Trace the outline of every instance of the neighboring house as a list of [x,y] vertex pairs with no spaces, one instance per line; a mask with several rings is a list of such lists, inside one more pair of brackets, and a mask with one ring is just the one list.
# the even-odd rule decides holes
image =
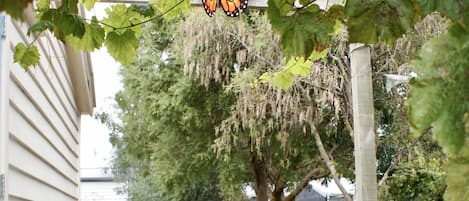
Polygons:
[[111,174],[106,174],[106,171],[103,169],[82,169],[81,174],[80,194],[81,201],[127,201],[127,195],[122,192],[124,185],[123,183],[119,183],[114,181]]
[[49,33],[43,33],[35,43],[38,47],[41,55],[40,65],[27,71],[13,61],[14,46],[21,41],[28,45],[34,37],[28,37],[25,33],[34,20],[32,8],[25,9],[26,18],[25,22],[20,22],[3,15],[0,20],[0,61],[1,65],[0,76],[0,201],[22,201],[26,200],[43,201],[74,201],[79,200],[79,161],[80,119],[82,114],[91,114],[95,105],[93,77],[88,53],[77,53],[59,41]]
[[[333,194],[321,192],[320,190],[315,189],[312,187],[307,187],[300,192],[295,199],[295,201],[345,201],[344,195],[340,194]],[[251,198],[251,201],[256,201],[256,197],[252,197],[254,198]]]

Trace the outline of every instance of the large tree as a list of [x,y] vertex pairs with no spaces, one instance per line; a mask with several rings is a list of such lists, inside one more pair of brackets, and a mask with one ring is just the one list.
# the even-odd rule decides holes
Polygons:
[[[465,0],[459,1],[434,1],[420,0],[410,1],[402,0],[398,1],[378,0],[372,1],[350,0],[343,6],[333,6],[326,10],[314,5],[314,1],[300,1],[301,5],[295,4],[293,0],[270,0],[268,11],[273,28],[281,35],[282,50],[287,57],[303,56],[308,57],[311,52],[323,50],[331,44],[330,33],[334,32],[334,26],[340,22],[347,26],[350,42],[375,43],[380,40],[392,44],[418,21],[430,13],[437,11],[453,21],[448,33],[424,45],[421,54],[411,63],[413,68],[420,76],[412,81],[412,91],[408,102],[410,106],[409,115],[414,132],[420,134],[432,127],[437,138],[450,158],[447,167],[449,171],[448,182],[448,199],[456,199],[468,193],[464,187],[468,184],[467,158],[468,114],[469,106],[467,98],[469,93],[466,78],[468,74],[467,57],[468,13],[469,2]],[[174,8],[187,8],[191,1],[154,1],[158,4],[147,6],[116,6],[108,11],[109,17],[103,21],[85,20],[78,15],[77,0],[64,0],[58,8],[51,8],[49,0],[39,0],[37,7],[39,22],[32,26],[29,33],[38,33],[48,30],[53,31],[56,37],[80,49],[90,51],[105,44],[116,59],[127,65],[135,59],[138,42],[136,35],[141,33],[139,25],[148,21],[158,19]],[[38,62],[39,56],[32,39],[31,44],[20,44],[16,46],[15,60],[26,68]],[[0,1],[0,10],[5,10],[14,17],[20,17],[24,8],[32,1],[8,1]],[[277,74],[277,79],[283,86],[292,84],[290,76],[285,79],[285,74]],[[88,8],[92,7],[96,0],[82,0]],[[126,46],[121,49],[119,44]]]

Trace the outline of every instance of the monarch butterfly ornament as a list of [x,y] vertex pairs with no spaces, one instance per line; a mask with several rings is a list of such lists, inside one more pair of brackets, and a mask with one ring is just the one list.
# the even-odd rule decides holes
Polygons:
[[[234,17],[236,17],[247,8],[248,0],[219,0],[219,3],[227,16]],[[216,11],[217,3],[218,0],[202,0],[202,3],[206,12],[208,16],[213,17]]]

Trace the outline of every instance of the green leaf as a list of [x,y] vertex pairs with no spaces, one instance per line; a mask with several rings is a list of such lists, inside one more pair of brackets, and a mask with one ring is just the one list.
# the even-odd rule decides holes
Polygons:
[[26,70],[27,70],[31,67],[39,64],[39,61],[40,57],[39,52],[36,46],[32,45],[28,47],[23,43],[18,43],[15,48],[14,58],[14,62],[19,64]]
[[291,72],[287,72],[283,71],[282,72],[278,72],[274,73],[272,81],[274,86],[285,90],[292,86],[294,82],[292,73]]
[[310,74],[311,70],[312,63],[310,60],[306,60],[302,57],[298,57],[300,58],[293,58],[288,61],[286,65],[286,71],[291,72],[292,75],[308,76]]
[[88,11],[89,10],[93,9],[94,6],[96,2],[99,2],[99,0],[80,0],[80,4],[81,2],[85,7]]
[[326,57],[328,53],[328,49],[325,49],[319,52],[317,51],[313,51],[311,55],[308,59],[314,61],[325,58]]
[[53,31],[55,26],[54,25],[52,22],[48,21],[39,21],[28,28],[27,35],[29,36],[31,33],[36,32],[41,32],[47,30]]
[[50,7],[50,0],[38,0],[36,5],[39,12],[40,11],[45,11],[49,9]]
[[155,11],[151,4],[146,4],[145,5],[139,4],[134,4],[129,7],[130,12],[131,11],[133,11],[140,14],[141,15],[145,17],[151,17],[155,15]]
[[332,37],[331,35],[334,31],[336,21],[342,17],[342,6],[335,6],[327,11],[319,10],[305,10],[302,12],[298,12],[286,15],[287,10],[294,10],[293,4],[287,5],[281,0],[273,0],[268,2],[268,16],[272,25],[273,29],[281,35],[281,42],[283,53],[288,57],[297,57],[302,56],[306,58],[310,56],[313,50],[317,50],[320,51],[325,49],[330,45]]
[[264,73],[259,77],[259,81],[262,83],[268,83],[270,82],[272,78],[271,79],[271,74],[267,72],[265,73]]
[[1,1],[0,2],[0,11],[4,11],[14,18],[17,19],[23,18],[23,11],[29,4],[33,2],[33,0],[3,0]]
[[110,8],[107,8],[106,11],[107,16],[106,18],[102,20],[102,22],[111,26],[106,26],[104,27],[106,31],[106,32],[115,31],[121,33],[125,32],[127,30],[123,27],[128,27],[132,29],[137,35],[139,35],[141,31],[141,26],[135,26],[131,27],[131,26],[140,22],[144,20],[146,18],[145,17],[136,12],[129,10],[125,5],[121,4],[117,5],[115,5]]
[[139,42],[135,34],[135,32],[128,28],[124,33],[121,33],[113,31],[108,33],[105,42],[105,44],[111,56],[122,64],[126,66],[132,63],[136,59]]
[[447,175],[446,179],[447,187],[444,195],[445,201],[458,201],[465,197],[467,198],[469,195],[469,162],[469,147],[466,139],[466,144],[460,152],[462,154],[455,156],[450,156],[449,161],[445,164]]
[[469,9],[469,1],[465,0],[447,0],[443,1],[439,0],[419,0],[422,10],[425,15],[437,11],[443,15],[459,23],[467,29],[469,29],[469,12],[467,12]]
[[105,34],[105,32],[97,20],[95,16],[94,16],[90,24],[86,23],[85,24],[85,33],[83,37],[81,39],[74,36],[71,36],[67,37],[67,42],[73,47],[77,50],[93,51],[100,48],[104,42]]
[[411,90],[408,102],[409,106],[409,117],[414,130],[420,133],[429,127],[433,127],[433,131],[440,144],[446,152],[456,154],[464,145],[467,134],[465,131],[465,114],[469,112],[469,82],[466,81],[469,74],[469,32],[465,31],[460,25],[454,24],[446,35],[428,42],[422,49],[418,58],[413,61],[411,66],[420,76],[411,81]]
[[354,0],[348,0],[345,6],[345,14],[348,18],[347,23],[347,28],[349,35],[349,42],[354,43],[358,42],[361,43],[373,44],[379,41],[384,41],[390,44],[393,44],[395,40],[403,35],[408,30],[412,28],[415,23],[419,18],[419,14],[413,0],[388,0],[376,1]]
[[70,13],[63,13],[59,15],[55,24],[56,26],[56,35],[57,37],[62,39],[69,35],[71,35],[75,36],[79,38],[82,38],[85,33],[85,24],[82,18],[76,14]]
[[62,0],[61,2],[61,6],[57,9],[64,13],[69,13],[78,14],[78,0]]
[[150,0],[150,3],[160,10],[159,11],[158,14],[166,13],[163,17],[170,19],[172,18],[181,16],[182,13],[184,13],[188,12],[191,7],[191,5],[192,1],[186,0],[182,2],[178,6],[178,3],[180,3],[180,0]]

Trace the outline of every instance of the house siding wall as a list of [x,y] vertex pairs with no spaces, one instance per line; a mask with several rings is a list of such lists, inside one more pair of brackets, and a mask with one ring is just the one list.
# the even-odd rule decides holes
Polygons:
[[0,98],[4,107],[2,120],[4,127],[0,128],[5,152],[0,156],[3,164],[3,171],[6,176],[4,201],[10,201],[24,200],[47,201],[55,200],[66,201],[79,200],[79,135],[80,113],[77,106],[63,45],[48,33],[43,33],[35,43],[38,47],[41,56],[40,65],[27,71],[13,61],[14,46],[20,42],[27,44],[34,39],[25,35],[28,26],[24,23],[15,21],[7,16],[5,20],[5,28],[6,36],[3,40],[3,48],[4,53],[2,59],[2,73],[8,73],[2,76],[2,90],[3,97]]

